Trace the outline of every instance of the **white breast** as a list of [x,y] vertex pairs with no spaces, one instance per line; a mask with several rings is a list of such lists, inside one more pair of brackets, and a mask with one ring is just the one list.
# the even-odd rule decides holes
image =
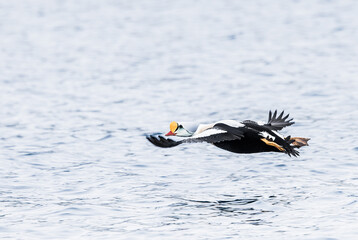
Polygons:
[[214,124],[199,124],[198,128],[197,129],[193,135],[194,136],[199,134],[210,128],[212,128]]

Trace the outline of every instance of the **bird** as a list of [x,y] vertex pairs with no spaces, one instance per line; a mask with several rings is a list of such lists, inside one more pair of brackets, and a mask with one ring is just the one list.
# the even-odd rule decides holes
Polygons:
[[[169,148],[177,146],[181,144],[188,143],[206,142],[214,145],[219,148],[235,153],[246,154],[264,152],[279,152],[287,154],[289,156],[299,156],[298,148],[308,145],[310,138],[296,137],[289,136],[285,137],[277,132],[284,128],[294,124],[293,118],[289,118],[289,114],[285,115],[283,110],[279,115],[276,109],[273,113],[270,109],[267,123],[261,123],[250,120],[245,120],[240,122],[235,120],[223,120],[208,124],[194,124],[190,128],[188,124],[182,123],[182,124],[175,121],[171,122],[169,126],[170,130],[166,135],[168,138],[162,136],[148,135],[146,137],[151,143],[158,147]],[[172,136],[183,138],[180,140],[174,140],[169,137]]]

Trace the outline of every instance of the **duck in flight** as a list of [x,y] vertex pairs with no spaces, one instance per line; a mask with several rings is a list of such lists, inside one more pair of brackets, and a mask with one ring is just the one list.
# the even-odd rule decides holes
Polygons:
[[278,133],[282,129],[293,124],[293,118],[289,119],[289,113],[285,117],[283,110],[278,116],[277,110],[273,113],[269,112],[268,122],[262,124],[251,120],[247,120],[240,122],[233,120],[224,120],[209,124],[201,124],[197,125],[193,128],[186,127],[184,123],[171,122],[170,127],[170,131],[164,136],[171,136],[182,137],[183,139],[178,141],[160,136],[148,135],[147,139],[156,146],[164,148],[174,147],[181,144],[186,143],[206,142],[228,151],[236,153],[280,152],[285,153],[291,156],[299,156],[297,149],[303,146],[308,146],[308,142],[310,138],[284,136]]

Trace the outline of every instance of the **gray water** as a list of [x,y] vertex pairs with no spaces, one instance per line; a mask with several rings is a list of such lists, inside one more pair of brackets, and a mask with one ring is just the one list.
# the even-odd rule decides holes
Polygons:
[[[4,1],[0,4],[0,239],[13,239],[357,239],[358,233],[358,25],[358,1],[260,1],[192,1],[188,0],[172,1]],[[301,157],[293,158],[277,153],[265,153],[246,155],[234,154],[204,143],[183,145],[169,149],[157,148],[145,139],[146,134],[167,132],[171,121],[191,121],[212,122],[223,119],[266,121],[270,109],[287,110],[295,120],[296,124],[283,130],[282,134],[312,138],[310,146],[300,149]]]

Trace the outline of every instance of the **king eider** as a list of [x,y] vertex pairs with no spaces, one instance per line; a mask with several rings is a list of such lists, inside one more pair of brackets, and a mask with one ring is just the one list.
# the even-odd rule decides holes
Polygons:
[[283,110],[277,117],[277,110],[273,113],[269,112],[268,122],[261,124],[251,120],[247,120],[240,122],[233,120],[224,120],[209,124],[200,124],[191,129],[182,124],[178,123],[174,121],[170,123],[170,131],[164,136],[175,136],[185,138],[182,140],[176,141],[172,139],[159,136],[150,135],[146,138],[156,146],[164,148],[174,147],[180,144],[185,143],[205,142],[210,143],[222,149],[236,153],[280,152],[297,157],[299,153],[296,149],[304,146],[308,146],[308,142],[311,138],[293,137],[289,136],[285,137],[278,133],[278,131],[293,124],[293,118],[289,119],[289,113],[285,117]]

